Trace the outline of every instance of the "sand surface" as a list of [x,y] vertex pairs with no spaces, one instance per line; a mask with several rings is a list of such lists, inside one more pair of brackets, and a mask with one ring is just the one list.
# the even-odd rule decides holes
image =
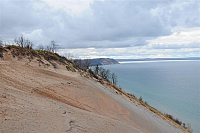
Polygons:
[[0,59],[0,133],[80,133],[155,133],[183,133],[183,131],[161,118],[138,103],[138,102],[130,100],[124,96],[119,94],[115,89],[107,85],[103,85],[93,79],[82,76],[76,72],[67,71],[65,67],[59,66],[57,70],[51,67],[39,66],[37,60],[32,60],[30,63],[27,59],[22,60],[12,59],[6,56],[8,58]]

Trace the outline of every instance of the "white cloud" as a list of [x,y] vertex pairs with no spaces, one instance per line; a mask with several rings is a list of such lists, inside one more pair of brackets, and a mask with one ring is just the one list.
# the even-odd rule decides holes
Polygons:
[[[28,39],[29,40],[31,40],[34,44],[38,45],[39,44],[45,44],[50,43],[50,41],[48,42],[44,42],[48,39],[46,38],[48,37],[44,36],[43,31],[42,29],[36,29],[34,30],[29,33],[24,32],[22,33],[24,37]],[[42,40],[40,42],[37,40]]]
[[171,58],[171,55],[165,54],[152,54],[154,55],[150,55],[146,58]]
[[75,58],[79,58],[83,59],[88,58],[103,58],[108,57],[117,59],[124,58],[144,58],[157,57],[157,58],[166,56],[168,57],[171,55],[163,54],[164,53],[157,51],[159,50],[148,50],[148,48],[144,48],[140,46],[139,48],[132,47],[124,48],[94,48],[90,49],[86,48],[76,49],[60,49],[59,52],[60,54],[64,55],[68,53],[69,53],[73,54]]
[[52,10],[63,10],[65,11],[72,16],[76,15],[80,15],[82,13],[86,10],[89,10],[90,8],[90,4],[94,1],[92,0],[42,0],[50,6]]
[[163,49],[167,48],[170,49],[191,48],[200,48],[200,28],[186,28],[181,31],[177,32],[175,32],[172,34],[168,36],[164,36],[156,38],[156,39],[148,41],[150,42],[149,45],[153,48],[159,48]]

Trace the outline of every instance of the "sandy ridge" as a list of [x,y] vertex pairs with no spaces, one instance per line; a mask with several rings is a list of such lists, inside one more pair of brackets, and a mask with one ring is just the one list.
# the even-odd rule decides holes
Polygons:
[[0,133],[16,133],[14,132],[23,133],[28,132],[34,133],[38,132],[49,133],[82,132],[97,133],[95,132],[112,133],[131,133],[135,132],[152,133],[183,133],[182,130],[172,125],[147,109],[135,101],[133,102],[126,97],[117,93],[115,89],[110,86],[101,84],[93,79],[80,76],[80,74],[66,70],[62,65],[58,65],[58,70],[51,67],[46,68],[46,67],[38,65],[37,59],[34,59],[30,62],[26,59],[19,60],[8,57],[0,61]]

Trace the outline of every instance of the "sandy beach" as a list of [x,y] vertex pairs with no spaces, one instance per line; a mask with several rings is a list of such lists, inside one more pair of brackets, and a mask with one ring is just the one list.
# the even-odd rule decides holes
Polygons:
[[129,98],[119,92],[111,86],[107,84],[101,84],[96,80],[86,76],[80,75],[80,73],[66,70],[65,66],[59,65],[57,69],[50,66],[40,65],[35,57],[31,62],[26,58],[20,60],[13,58],[7,53],[4,57],[4,59],[0,59],[0,133],[67,133],[65,132],[75,133],[79,132],[82,133],[86,132],[91,133],[184,133],[184,131],[170,123],[140,104],[139,102],[130,100]]

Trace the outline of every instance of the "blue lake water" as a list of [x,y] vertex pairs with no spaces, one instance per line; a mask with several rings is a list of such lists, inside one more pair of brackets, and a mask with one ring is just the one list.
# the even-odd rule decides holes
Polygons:
[[129,93],[133,94],[138,98],[141,96],[143,100],[163,113],[171,114],[174,118],[178,118],[181,121],[185,123],[190,123],[194,132],[195,133],[200,133],[200,73],[200,61],[160,61],[156,62],[148,61],[133,61],[133,62],[117,64],[118,65],[112,65],[102,66],[107,69],[116,74],[118,82],[117,83],[122,89]]

